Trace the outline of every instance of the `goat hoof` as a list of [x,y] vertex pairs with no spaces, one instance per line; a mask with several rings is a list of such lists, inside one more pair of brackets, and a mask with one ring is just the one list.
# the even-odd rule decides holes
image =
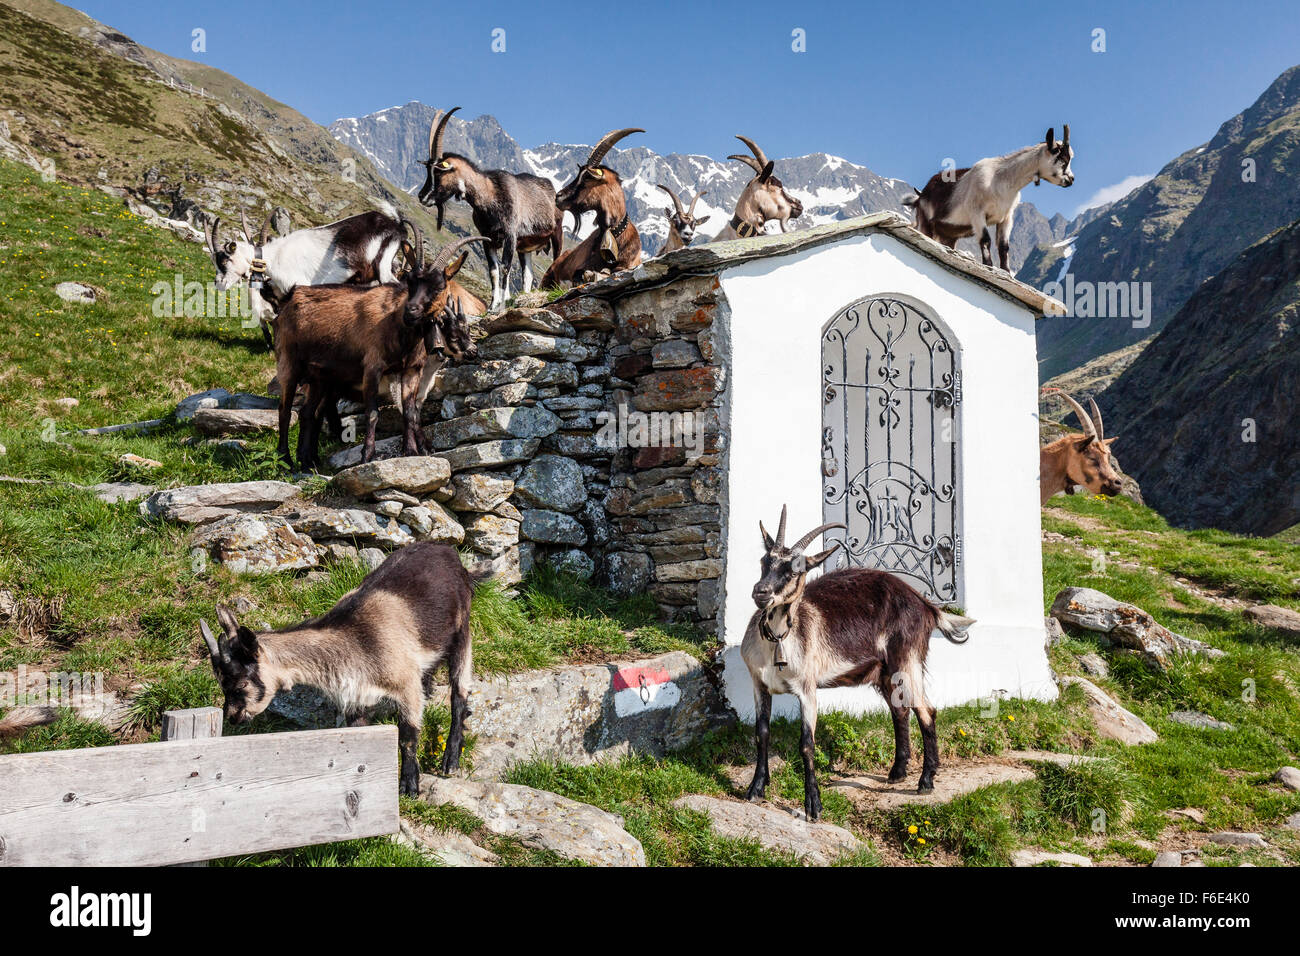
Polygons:
[[924,781],[924,780],[919,783],[917,792],[920,794],[928,794],[934,792],[934,786],[932,781]]
[[399,785],[399,795],[415,797],[419,792],[418,781],[411,781],[403,779]]
[[906,769],[892,769],[887,778],[887,783],[892,784],[901,782],[905,780],[907,776],[907,772]]

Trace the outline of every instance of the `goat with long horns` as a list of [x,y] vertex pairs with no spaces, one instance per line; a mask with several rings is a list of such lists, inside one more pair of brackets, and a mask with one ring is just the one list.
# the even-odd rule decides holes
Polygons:
[[748,794],[750,800],[762,799],[769,780],[768,759],[772,694],[792,694],[799,699],[802,723],[800,749],[804,764],[805,810],[808,820],[819,818],[821,805],[814,764],[818,688],[874,685],[886,700],[893,719],[896,750],[888,781],[892,784],[906,779],[910,757],[910,711],[916,713],[924,744],[924,759],[917,791],[930,793],[939,763],[935,709],[925,697],[924,670],[931,635],[936,631],[955,643],[964,643],[973,620],[938,608],[901,579],[883,571],[854,567],[836,569],[808,582],[808,574],[829,559],[841,542],[810,556],[803,552],[822,532],[845,526],[834,522],[818,526],[790,546],[785,546],[786,512],[784,505],[775,539],[759,523],[764,545],[760,579],[751,592],[757,608],[747,627],[740,649],[755,688],[757,758],[755,772]]
[[642,255],[640,237],[636,227],[629,218],[621,178],[613,169],[601,164],[609,150],[626,136],[645,131],[638,128],[627,128],[609,132],[596,144],[587,160],[578,167],[577,175],[556,197],[561,216],[566,212],[574,216],[574,236],[577,237],[582,218],[586,212],[594,211],[596,228],[592,234],[556,259],[543,278],[540,286],[547,288],[566,282],[580,281],[586,272],[598,273],[631,269],[640,264]]
[[774,164],[754,141],[740,134],[735,137],[749,147],[753,155],[733,154],[727,158],[745,163],[756,173],[745,187],[737,201],[733,217],[712,241],[749,237],[762,234],[768,220],[778,220],[782,232],[788,231],[788,221],[803,215],[802,203],[785,189],[780,179],[773,174]]
[[442,144],[448,122],[459,106],[436,116],[430,128],[428,158],[420,163],[426,167],[426,179],[417,197],[423,205],[437,207],[437,228],[442,229],[446,202],[453,198],[468,202],[472,211],[472,219],[477,233],[487,238],[484,250],[493,291],[490,311],[500,310],[510,293],[510,272],[516,253],[520,262],[523,292],[531,291],[533,282],[531,256],[538,251],[559,257],[563,244],[563,220],[557,208],[555,189],[548,179],[527,173],[512,173],[502,170],[482,170],[466,157],[444,151]]
[[673,207],[664,209],[670,226],[664,245],[656,255],[661,255],[689,245],[692,241],[699,226],[708,221],[709,215],[696,218],[694,214],[698,201],[708,191],[704,190],[697,192],[691,200],[688,208],[684,208],[682,201],[674,190],[662,184],[657,184],[657,188],[666,193],[673,203]]
[[1094,399],[1089,398],[1090,414],[1069,394],[1058,388],[1044,388],[1042,394],[1059,394],[1075,413],[1083,430],[1083,435],[1066,435],[1040,448],[1040,504],[1044,504],[1058,492],[1073,493],[1074,485],[1081,485],[1094,494],[1111,496],[1118,495],[1122,489],[1122,477],[1112,465],[1110,446],[1116,439],[1105,437],[1101,414]]

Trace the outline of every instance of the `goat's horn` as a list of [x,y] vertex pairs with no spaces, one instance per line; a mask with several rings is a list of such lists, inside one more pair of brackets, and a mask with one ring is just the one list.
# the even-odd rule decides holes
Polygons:
[[819,535],[825,531],[834,528],[846,528],[846,524],[834,522],[821,525],[806,534],[790,547],[792,551],[801,551]]
[[760,147],[750,139],[741,135],[736,135],[736,138],[742,141],[752,152],[760,168],[767,164],[768,159]]
[[1053,388],[1044,390],[1045,394],[1051,393],[1058,394],[1069,404],[1077,416],[1085,433],[1094,439],[1098,438],[1097,432],[1092,421],[1081,405],[1071,396],[1060,389]]
[[1089,404],[1091,415],[1096,431],[1096,437],[1099,442],[1105,438],[1102,417],[1094,398],[1090,397]]
[[249,227],[249,225],[244,211],[241,207],[240,216],[241,214],[241,225],[245,237],[249,242],[253,242],[253,234]]
[[707,190],[701,190],[695,194],[688,209],[687,214],[688,217],[692,217],[696,208],[696,204],[702,195],[706,194]]
[[761,173],[763,168],[753,157],[739,154],[733,154],[728,156],[729,159],[739,161],[747,165],[757,174]]
[[220,216],[215,216],[210,224],[211,229],[210,233],[206,233],[207,228],[205,225],[205,232],[208,236],[209,246],[214,256],[218,250],[218,229],[220,222]]
[[1070,128],[1068,124],[1065,124],[1063,128],[1064,130],[1062,144],[1068,146],[1070,139]]
[[588,168],[598,166],[612,147],[623,138],[634,133],[644,133],[644,129],[636,128],[625,128],[607,133],[594,147],[587,161],[584,165]]
[[436,254],[430,267],[430,271],[445,269],[457,251],[465,245],[476,242],[489,242],[489,238],[482,236],[471,236],[447,244],[440,248]]
[[259,244],[265,245],[270,237],[272,214],[268,212],[260,233]]
[[679,217],[683,215],[683,208],[680,200],[676,193],[663,184],[657,184],[657,188],[668,194],[671,198],[677,214]]
[[211,656],[219,660],[225,661],[229,659],[229,653],[213,635],[204,619],[200,619],[200,631]]
[[403,223],[410,225],[413,235],[413,245],[415,260],[413,263],[408,263],[408,269],[413,270],[419,270],[422,268],[424,259],[424,242],[422,232],[416,223],[403,218]]
[[452,114],[462,108],[457,106],[435,118],[431,125],[429,141],[429,160],[438,161],[442,156],[442,141],[446,126]]
[[784,503],[779,523],[776,539],[776,546],[781,548],[784,544],[784,539],[787,522],[787,507]]

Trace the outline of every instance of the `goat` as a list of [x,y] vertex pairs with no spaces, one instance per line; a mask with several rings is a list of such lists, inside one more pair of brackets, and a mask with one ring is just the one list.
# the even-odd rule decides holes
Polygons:
[[814,764],[818,688],[875,685],[889,705],[894,725],[895,757],[888,779],[892,784],[906,779],[910,757],[910,709],[915,711],[924,741],[924,761],[917,792],[931,792],[939,761],[934,707],[925,699],[924,670],[930,637],[936,629],[954,643],[964,643],[973,620],[938,608],[903,581],[882,570],[843,567],[806,582],[807,574],[827,560],[841,542],[809,557],[803,551],[820,533],[843,524],[822,524],[790,546],[785,546],[786,510],[784,506],[775,540],[759,522],[764,545],[760,579],[751,592],[758,609],[748,624],[740,649],[753,681],[756,709],[757,761],[748,799],[762,799],[769,781],[768,758],[772,694],[791,693],[800,701],[802,725],[800,748],[804,763],[805,811],[808,821],[819,818],[821,805]]
[[367,409],[367,430],[363,448],[363,463],[373,459],[381,382],[386,372],[400,375],[404,427],[404,454],[417,455],[419,409],[414,398],[428,358],[447,350],[448,342],[442,319],[447,307],[448,291],[446,271],[454,254],[467,243],[487,241],[479,236],[459,240],[441,248],[427,267],[423,260],[423,237],[415,226],[414,264],[401,281],[365,289],[349,286],[298,287],[280,314],[276,347],[277,377],[280,387],[278,452],[289,468],[288,435],[293,402],[299,382],[309,383],[308,400],[300,414],[299,464],[306,450],[315,448],[319,403],[346,388],[359,386]]
[[923,234],[953,249],[960,238],[978,235],[983,264],[992,267],[991,242],[987,230],[988,224],[996,227],[999,262],[1002,269],[1009,272],[1009,240],[1020,191],[1032,181],[1036,184],[1043,180],[1064,187],[1071,186],[1075,178],[1070,166],[1074,154],[1070,144],[1070,127],[1065,124],[1063,141],[1055,141],[1054,128],[1048,129],[1043,143],[1034,144],[1000,157],[982,159],[969,168],[941,172],[932,176],[924,189],[902,201],[905,206],[914,207],[916,218],[914,227]]
[[1045,505],[1050,498],[1060,491],[1072,495],[1074,485],[1082,485],[1094,494],[1111,496],[1118,495],[1122,489],[1121,477],[1112,466],[1110,447],[1115,438],[1105,438],[1102,418],[1094,399],[1089,399],[1091,417],[1075,399],[1060,389],[1052,388],[1043,392],[1060,394],[1075,412],[1084,431],[1083,435],[1066,435],[1040,448],[1040,505]]
[[59,712],[56,708],[45,706],[24,706],[12,708],[0,721],[0,740],[18,736],[35,727],[50,724],[57,718]]
[[276,314],[296,286],[341,283],[369,284],[393,282],[393,258],[406,236],[405,224],[391,211],[362,213],[324,226],[301,229],[268,241],[270,219],[263,226],[259,238],[255,243],[246,218],[241,211],[242,238],[219,243],[220,217],[205,226],[205,238],[217,274],[216,287],[222,292],[247,279],[250,285],[250,302],[268,346],[272,346],[271,326]]
[[265,710],[277,693],[303,683],[315,687],[331,698],[352,727],[367,723],[365,711],[388,699],[397,704],[401,761],[399,793],[413,796],[418,790],[419,769],[417,749],[425,705],[435,669],[446,661],[451,689],[451,723],[440,771],[445,774],[458,770],[472,679],[472,646],[469,619],[474,585],[453,547],[425,542],[409,545],[393,553],[356,588],[323,615],[283,629],[256,632],[240,624],[231,609],[218,605],[216,611],[223,634],[215,638],[204,619],[199,627],[224,696],[225,719],[232,724],[243,724]]
[[482,171],[465,156],[443,152],[442,141],[449,118],[461,107],[456,107],[435,118],[430,130],[428,159],[420,162],[426,167],[426,179],[417,197],[423,205],[437,207],[437,228],[442,229],[445,203],[453,197],[469,203],[476,232],[488,238],[484,248],[492,290],[491,311],[500,309],[508,297],[510,271],[517,252],[519,256],[524,293],[532,289],[531,255],[536,252],[548,252],[555,259],[563,247],[562,215],[557,211],[555,188],[549,180],[529,173],[512,173],[502,170]]
[[803,204],[785,189],[780,179],[773,175],[774,164],[754,142],[746,137],[737,134],[738,138],[749,147],[754,156],[734,154],[727,158],[747,164],[756,174],[744,188],[736,203],[735,211],[730,221],[711,241],[746,238],[763,233],[767,220],[778,220],[782,232],[787,231],[789,220],[803,215]]
[[596,228],[593,233],[557,258],[543,277],[540,287],[549,288],[563,282],[581,281],[585,272],[620,271],[634,268],[640,264],[642,255],[639,233],[627,214],[626,200],[620,177],[613,169],[601,163],[613,145],[628,135],[645,131],[638,128],[626,128],[607,133],[595,146],[585,163],[579,165],[575,178],[559,192],[556,203],[562,217],[566,211],[574,216],[574,238],[578,235],[583,214],[594,210]]
[[664,209],[670,226],[664,245],[657,254],[661,256],[669,252],[688,246],[694,238],[696,229],[711,217],[706,215],[697,219],[694,215],[695,208],[698,201],[708,191],[702,190],[692,198],[689,208],[684,210],[681,200],[675,192],[661,183],[656,187],[669,195],[674,207]]

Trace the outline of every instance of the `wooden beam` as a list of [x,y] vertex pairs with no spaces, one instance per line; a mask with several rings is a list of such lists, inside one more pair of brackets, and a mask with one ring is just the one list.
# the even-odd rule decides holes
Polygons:
[[222,710],[216,706],[183,710],[165,711],[163,715],[161,737],[163,741],[205,739],[220,737],[222,733]]
[[396,833],[399,825],[397,729],[392,724],[367,727],[250,735],[0,756],[0,866],[42,865],[166,865]]

